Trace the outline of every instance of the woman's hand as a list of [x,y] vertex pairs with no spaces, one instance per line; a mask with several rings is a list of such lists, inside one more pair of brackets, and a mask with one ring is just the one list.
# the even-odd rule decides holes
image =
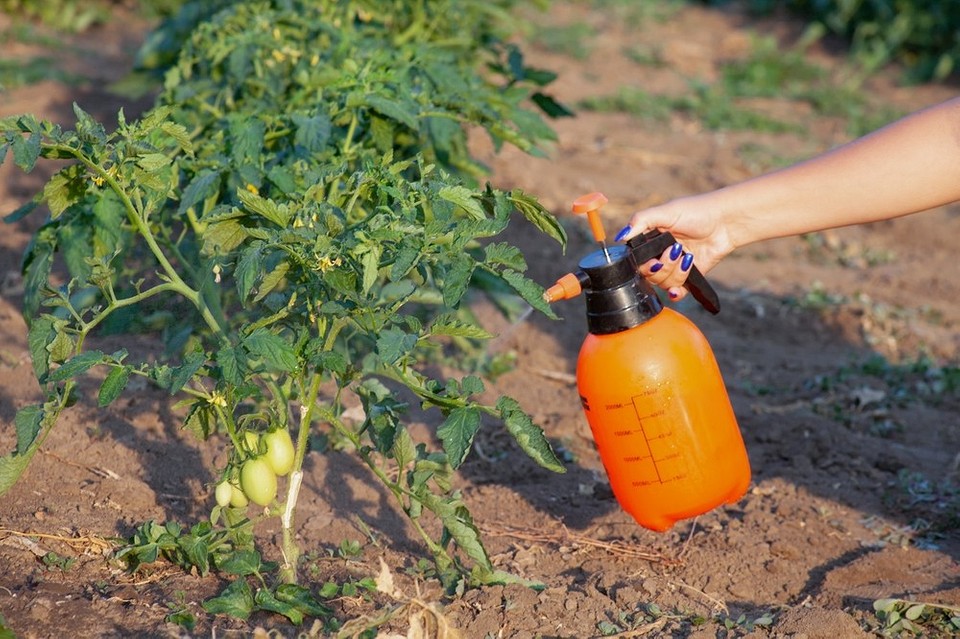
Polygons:
[[639,273],[652,284],[663,288],[673,300],[681,300],[687,293],[683,287],[694,261],[701,272],[705,273],[714,266],[734,248],[724,227],[718,222],[719,216],[709,201],[710,193],[699,196],[685,197],[635,213],[627,226],[618,233],[616,240],[623,241],[654,229],[672,233],[678,242],[669,248],[657,259],[652,259],[639,266]]

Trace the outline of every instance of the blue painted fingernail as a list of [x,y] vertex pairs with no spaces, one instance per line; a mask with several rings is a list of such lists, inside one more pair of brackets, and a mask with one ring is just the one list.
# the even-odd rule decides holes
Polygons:
[[688,271],[691,267],[694,261],[694,257],[692,253],[686,253],[683,258],[680,265],[682,271]]
[[650,267],[650,271],[651,273],[655,273],[662,269],[664,264],[660,262],[656,262],[653,266]]
[[679,242],[674,244],[671,248],[670,255],[670,260],[675,260],[679,258],[683,250],[682,246]]
[[631,231],[631,227],[632,226],[628,225],[621,229],[614,238],[616,242],[620,242]]
[[668,295],[671,299],[675,299],[679,297],[679,292],[676,291],[672,289],[668,291]]

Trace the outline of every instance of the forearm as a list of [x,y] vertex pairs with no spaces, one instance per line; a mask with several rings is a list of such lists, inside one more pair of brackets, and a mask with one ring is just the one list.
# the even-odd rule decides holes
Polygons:
[[733,248],[761,240],[886,219],[921,211],[960,199],[960,99],[954,99],[907,117],[863,138],[805,162],[698,197],[711,199],[706,205],[718,212]]

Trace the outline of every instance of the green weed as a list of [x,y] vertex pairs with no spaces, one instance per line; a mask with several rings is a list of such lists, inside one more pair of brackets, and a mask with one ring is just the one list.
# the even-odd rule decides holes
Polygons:
[[956,637],[960,631],[960,607],[941,604],[894,598],[875,600],[873,606],[878,622],[875,629],[882,637],[895,637],[910,636],[939,637]]

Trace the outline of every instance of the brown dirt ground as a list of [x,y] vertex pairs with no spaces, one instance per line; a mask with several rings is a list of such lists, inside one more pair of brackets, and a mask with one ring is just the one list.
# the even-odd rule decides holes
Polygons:
[[[639,528],[612,499],[571,379],[584,327],[579,300],[560,303],[560,323],[538,318],[513,327],[489,322],[501,334],[495,347],[517,352],[517,369],[498,380],[494,390],[515,396],[572,458],[565,476],[539,470],[496,428],[479,436],[480,449],[460,473],[459,483],[498,567],[547,584],[542,593],[518,586],[477,589],[444,604],[443,615],[465,637],[588,637],[600,635],[602,622],[618,625],[630,637],[859,637],[876,633],[872,601],[889,596],[960,606],[960,536],[933,499],[954,471],[960,406],[956,395],[930,392],[936,381],[916,374],[901,380],[858,373],[858,366],[877,353],[896,363],[926,355],[944,363],[957,363],[960,277],[954,258],[960,227],[958,208],[944,208],[912,217],[824,234],[820,243],[792,238],[746,248],[710,273],[725,307],[715,318],[684,302],[680,308],[700,325],[718,356],[749,452],[755,478],[745,498],[660,534]],[[249,636],[257,626],[291,637],[299,631],[273,616],[257,616],[248,624],[207,616],[197,604],[223,586],[214,575],[204,579],[161,566],[133,577],[105,557],[101,540],[127,534],[146,519],[198,521],[210,510],[212,473],[224,455],[218,443],[201,444],[179,430],[168,398],[146,387],[104,411],[81,403],[66,414],[16,488],[0,500],[0,611],[18,637],[185,637],[183,630],[164,621],[169,602],[184,600],[200,619],[194,636]],[[478,140],[477,149],[494,168],[493,183],[527,190],[564,218],[573,198],[597,189],[609,196],[607,227],[615,231],[637,207],[747,178],[776,158],[802,158],[845,140],[840,122],[816,117],[786,100],[755,105],[808,124],[806,135],[714,132],[683,116],[657,123],[624,115],[587,113],[555,122],[560,139],[543,160],[508,150],[496,157]],[[567,104],[629,84],[663,92],[683,90],[687,77],[714,78],[722,61],[746,54],[753,34],[775,34],[789,45],[798,26],[784,20],[753,21],[733,10],[682,9],[665,20],[649,19],[638,25],[580,3],[559,3],[541,21],[556,25],[584,22],[601,34],[584,60],[527,47],[531,62],[561,73],[552,91]],[[312,454],[298,512],[303,548],[317,551],[305,582],[374,575],[383,557],[405,594],[420,601],[439,601],[436,585],[409,574],[424,551],[401,516],[353,457],[346,453]],[[125,14],[112,23],[68,40],[56,55],[85,81],[69,85],[49,80],[0,94],[1,114],[29,112],[69,124],[71,100],[104,118],[143,107],[109,93],[109,83],[123,76],[145,24]],[[35,222],[25,221],[0,233],[0,446],[11,449],[15,410],[37,397],[19,305],[18,260]],[[535,278],[549,284],[592,247],[579,222],[570,220],[571,244],[566,256],[519,223],[510,238],[524,248]],[[954,94],[949,86],[900,87],[892,76],[880,75],[863,88],[870,104],[916,109]],[[42,180],[2,167],[0,206],[8,212],[30,197]],[[344,620],[374,613],[388,600],[341,599],[337,612]],[[775,619],[770,627],[690,623],[695,615],[750,621],[767,613]],[[360,558],[346,561],[329,552],[347,538],[363,544]],[[275,559],[278,525],[269,522],[259,530],[264,552]],[[657,54],[661,65],[632,62],[623,49],[638,45]],[[48,567],[38,558],[50,550],[76,561],[67,571]],[[38,55],[37,47],[4,41],[3,57]],[[837,299],[822,307],[801,303],[812,290]],[[819,48],[809,56],[833,69],[838,61]],[[407,632],[405,611],[382,634]],[[668,614],[656,620],[640,615],[652,603]]]

